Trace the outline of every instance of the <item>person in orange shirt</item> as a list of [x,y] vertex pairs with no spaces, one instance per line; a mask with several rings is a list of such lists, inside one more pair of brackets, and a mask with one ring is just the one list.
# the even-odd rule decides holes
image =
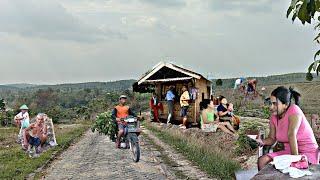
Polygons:
[[127,96],[123,95],[122,94],[119,98],[119,105],[118,105],[113,109],[112,113],[112,117],[115,121],[116,120],[118,127],[118,133],[116,143],[116,147],[119,148],[120,148],[120,138],[126,134],[128,130],[126,123],[122,120],[129,116],[133,116],[136,117],[135,113],[131,110],[129,106],[126,105],[127,100]]

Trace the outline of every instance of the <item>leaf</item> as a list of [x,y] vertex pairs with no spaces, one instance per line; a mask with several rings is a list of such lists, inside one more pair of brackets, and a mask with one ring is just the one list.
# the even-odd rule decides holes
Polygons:
[[288,18],[293,9],[294,8],[290,6],[287,11],[287,13],[286,17]]
[[[302,23],[303,24],[305,24],[306,20],[308,22],[311,17],[308,12],[307,7],[307,1],[305,0],[298,10],[298,17]],[[310,21],[311,23],[311,20]]]
[[316,58],[319,54],[320,56],[320,50],[319,50],[315,53],[314,58],[315,61],[316,59]]
[[313,68],[314,62],[308,67],[308,73],[312,73],[311,72]]
[[292,7],[296,6],[296,5],[299,0],[292,0],[290,6]]
[[317,67],[317,66],[320,62],[320,60],[316,60],[318,61],[315,61],[313,66],[313,70],[316,71]]
[[315,9],[318,13],[320,9],[320,1],[318,0],[316,0],[315,3]]
[[297,15],[297,13],[294,13],[292,17],[292,21],[294,21],[296,19]]
[[313,75],[309,72],[310,73],[306,73],[306,80],[308,81],[312,81],[313,79]]
[[314,39],[315,42],[316,40],[319,44],[319,40],[318,40],[320,37],[320,32]]

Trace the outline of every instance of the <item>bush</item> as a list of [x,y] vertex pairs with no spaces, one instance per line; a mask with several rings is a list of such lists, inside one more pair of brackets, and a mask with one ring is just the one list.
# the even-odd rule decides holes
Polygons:
[[217,79],[216,82],[216,86],[222,86],[223,84],[223,83],[222,79]]
[[112,114],[109,110],[108,112],[105,112],[98,115],[95,122],[92,126],[91,128],[92,132],[98,131],[98,132],[102,134],[107,135],[109,136],[111,140],[114,140],[117,132],[117,126],[116,122],[112,119]]

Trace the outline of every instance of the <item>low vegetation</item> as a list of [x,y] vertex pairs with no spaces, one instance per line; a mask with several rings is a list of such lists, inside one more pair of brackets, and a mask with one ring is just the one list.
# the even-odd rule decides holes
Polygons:
[[77,124],[75,125],[64,125],[56,126],[56,138],[59,145],[41,154],[40,158],[31,158],[22,150],[20,145],[15,142],[18,133],[18,129],[14,127],[4,128],[0,128],[0,179],[24,179],[28,174],[32,173],[47,162],[51,160],[53,154],[57,154],[61,152],[67,148],[89,128],[89,125],[81,124]]
[[[216,145],[216,143],[224,141],[219,139],[218,142],[215,142],[207,136],[198,136],[199,134],[192,132],[189,134],[184,134],[179,131],[179,129],[165,129],[159,128],[154,125],[149,123],[145,123],[146,127],[152,131],[156,136],[166,143],[174,147],[177,151],[181,153],[201,169],[209,174],[212,178],[227,179],[234,179],[234,173],[240,169],[240,164],[232,159],[233,155],[232,154],[233,150],[229,148],[229,151],[223,151],[220,146],[225,144]],[[231,137],[223,137],[226,138],[233,138]],[[226,147],[230,147],[228,144]]]

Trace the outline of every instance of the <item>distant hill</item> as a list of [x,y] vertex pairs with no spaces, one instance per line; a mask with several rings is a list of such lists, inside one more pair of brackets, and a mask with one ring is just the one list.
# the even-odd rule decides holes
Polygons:
[[41,89],[46,89],[50,88],[54,90],[69,91],[74,91],[86,89],[99,89],[105,91],[111,92],[112,91],[121,91],[132,88],[132,84],[137,80],[119,80],[121,81],[101,82],[94,82],[67,84],[47,85],[43,85],[23,84],[18,84],[0,85],[0,91],[3,90],[8,91],[6,90],[17,91],[35,91]]
[[0,90],[15,90],[19,88],[17,88],[12,86],[4,85],[0,85]]
[[[280,84],[297,83],[305,82],[309,82],[310,81],[306,81],[306,73],[291,73],[289,74],[277,75],[273,75],[265,77],[247,77],[250,78],[256,78],[258,81],[258,85],[261,86]],[[223,84],[222,85],[220,88],[224,89],[225,88],[232,88],[234,87],[234,83],[237,78],[230,78],[228,79],[222,79]],[[314,77],[313,81],[320,81],[320,76],[316,76],[314,73]],[[216,87],[216,85],[215,83],[217,79],[213,79],[212,82],[213,82],[213,86]]]
[[134,80],[119,80],[121,81],[103,82],[90,82],[84,83],[68,84],[48,85],[42,85],[30,88],[33,89],[44,89],[49,88],[63,90],[73,90],[92,89],[98,89],[108,91],[120,91],[132,88],[132,84],[136,81]]
[[[132,88],[132,84],[137,80],[130,79],[132,80],[124,80],[105,82],[98,82],[76,83],[61,84],[53,85],[45,85],[23,84],[16,84],[0,85],[0,92],[9,91],[7,90],[14,91],[35,91],[41,89],[46,89],[51,88],[55,90],[66,91],[74,91],[86,89],[97,89],[102,90],[107,92],[118,91],[123,91]],[[265,85],[265,86],[269,85],[282,84],[294,83],[309,82],[305,80],[305,73],[290,73],[292,74],[275,75],[264,77],[255,77],[258,81],[258,85],[261,86]],[[228,88],[233,88],[234,83],[237,78],[231,78],[227,79],[222,79],[223,83],[218,89],[223,88],[221,89]],[[315,75],[313,81],[320,81],[320,77]],[[216,89],[215,85],[216,79],[212,79],[214,89]]]
[[19,84],[6,84],[5,86],[13,87],[18,88],[24,88],[35,87],[39,85],[31,84],[21,83]]

